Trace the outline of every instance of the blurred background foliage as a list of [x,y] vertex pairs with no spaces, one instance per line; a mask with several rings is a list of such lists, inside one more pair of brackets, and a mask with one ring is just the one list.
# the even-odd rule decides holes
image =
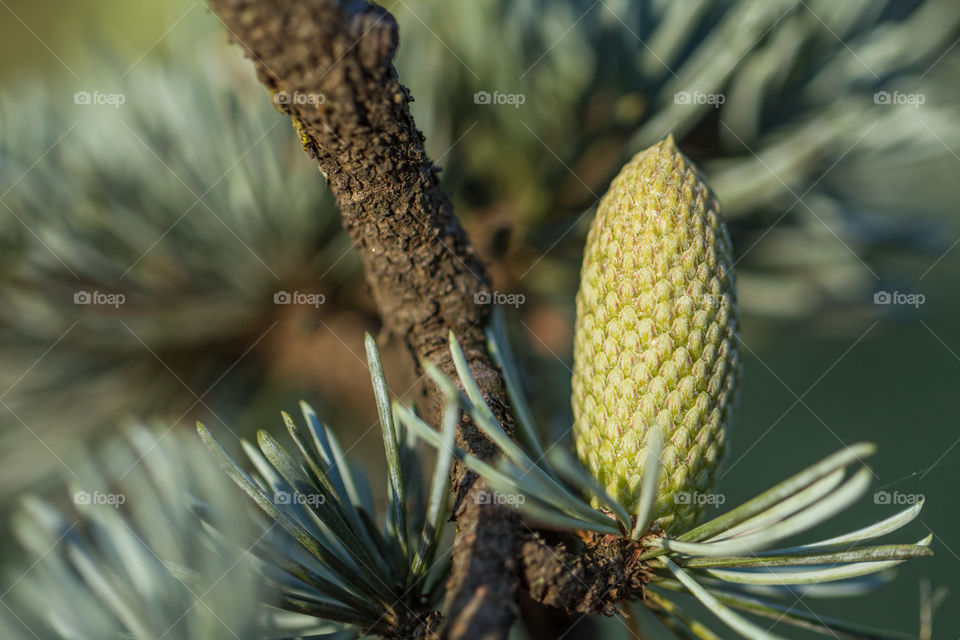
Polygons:
[[[902,629],[916,629],[918,580],[955,585],[960,563],[956,394],[960,377],[957,294],[960,228],[960,6],[954,0],[529,1],[398,0],[385,3],[401,26],[398,72],[417,100],[411,106],[463,221],[491,267],[497,292],[524,295],[508,318],[541,419],[560,437],[567,431],[573,300],[583,242],[596,202],[619,167],[633,153],[673,130],[682,149],[702,167],[727,210],[737,254],[746,367],[733,449],[721,487],[731,504],[849,441],[877,441],[879,489],[927,496],[924,525],[935,534],[936,561],[910,565],[904,578],[869,601],[861,619]],[[132,419],[155,419],[187,431],[196,419],[247,435],[304,396],[335,424],[352,455],[379,463],[376,417],[363,358],[362,335],[380,326],[356,260],[321,177],[212,14],[200,2],[6,2],[0,8],[0,296],[0,498],[9,509],[22,492],[53,483],[68,453],[106,438]],[[417,394],[417,383],[397,346],[384,345],[387,378],[396,395]],[[123,293],[122,306],[74,305],[77,291]],[[73,104],[76,90],[124,95],[121,107]],[[278,290],[323,294],[321,307],[274,304]],[[922,306],[873,304],[879,291],[923,294]],[[483,95],[520,96],[523,104],[486,104]],[[824,614],[849,614],[858,604],[824,603]],[[940,617],[943,637],[960,634],[960,621]]]

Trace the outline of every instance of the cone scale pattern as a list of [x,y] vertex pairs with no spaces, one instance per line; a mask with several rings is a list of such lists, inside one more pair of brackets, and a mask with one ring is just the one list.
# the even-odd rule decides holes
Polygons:
[[671,136],[635,156],[620,172],[601,201],[587,239],[577,300],[572,401],[577,455],[613,497],[635,513],[652,432],[660,431],[664,444],[655,519],[668,533],[693,526],[709,500],[724,450],[735,401],[738,377],[737,336],[738,325],[732,247],[717,201],[692,163],[678,151]]

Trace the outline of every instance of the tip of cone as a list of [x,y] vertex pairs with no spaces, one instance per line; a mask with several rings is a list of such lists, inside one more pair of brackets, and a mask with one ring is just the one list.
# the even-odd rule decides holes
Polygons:
[[680,153],[679,147],[677,145],[676,140],[672,132],[665,135],[660,141],[655,144],[650,148],[655,148],[661,151],[667,151],[673,153]]

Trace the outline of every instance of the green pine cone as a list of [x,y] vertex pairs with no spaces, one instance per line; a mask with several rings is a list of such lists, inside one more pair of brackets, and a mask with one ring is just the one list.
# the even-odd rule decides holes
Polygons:
[[678,531],[695,524],[710,496],[724,451],[735,402],[739,370],[737,347],[738,320],[732,247],[719,205],[697,168],[678,150],[671,136],[635,156],[621,171],[602,200],[587,239],[577,300],[572,400],[576,449],[581,460],[614,498],[635,513],[652,433],[659,429],[664,442],[661,477],[654,519],[666,531]]

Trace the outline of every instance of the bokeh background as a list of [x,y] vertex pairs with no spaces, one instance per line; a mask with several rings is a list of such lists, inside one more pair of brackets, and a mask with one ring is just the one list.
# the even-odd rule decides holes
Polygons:
[[[934,534],[935,559],[910,563],[895,581],[866,599],[823,602],[798,600],[797,607],[911,632],[919,627],[919,583],[952,588],[937,618],[935,637],[957,638],[960,558],[958,389],[960,385],[960,208],[960,7],[952,0],[815,2],[566,0],[550,2],[398,0],[385,3],[401,26],[398,72],[417,100],[411,105],[460,215],[489,264],[543,429],[554,439],[568,437],[573,305],[582,245],[596,202],[626,158],[672,131],[684,151],[701,165],[726,208],[736,249],[743,322],[744,380],[733,448],[719,489],[731,506],[846,443],[868,440],[880,445],[872,464],[877,492],[827,528],[836,532],[873,520],[922,495],[927,505],[909,535]],[[258,427],[280,432],[279,411],[307,398],[334,427],[351,456],[382,477],[379,432],[361,345],[364,331],[379,332],[376,313],[324,182],[216,19],[201,2],[1,1],[0,12],[0,504],[10,514],[26,492],[56,492],[78,450],[96,447],[133,420],[157,420],[170,430],[190,431],[196,419],[246,438]],[[392,392],[415,399],[419,387],[397,346],[383,343]]]

